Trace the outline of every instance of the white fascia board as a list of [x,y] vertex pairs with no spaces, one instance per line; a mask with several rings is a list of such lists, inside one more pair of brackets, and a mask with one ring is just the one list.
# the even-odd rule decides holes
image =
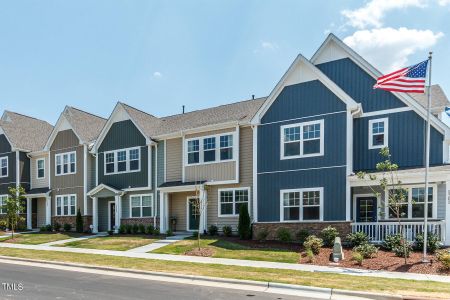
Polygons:
[[272,91],[264,103],[252,119],[250,124],[255,125],[259,124],[261,119],[279,95],[285,86],[291,85],[295,83],[289,82],[290,76],[302,65],[311,73],[311,77],[299,82],[305,82],[318,79],[323,84],[331,91],[342,101],[347,105],[347,109],[351,111],[359,109],[358,103],[354,100],[322,72],[301,54],[299,54],[278,83]]
[[[380,71],[373,66],[351,48],[333,34],[329,34],[329,35],[322,44],[312,57],[310,61],[315,65],[318,60],[327,47],[331,46],[333,42],[348,54],[348,58],[354,62],[373,78],[376,79],[383,75]],[[422,118],[426,120],[427,116],[427,110],[422,106],[408,94],[406,93],[390,92],[405,104],[413,108],[415,112],[419,114]],[[431,115],[430,121],[433,126],[441,133],[445,135],[445,139],[450,139],[450,128],[447,126],[440,120],[433,115]],[[341,58],[340,56],[335,59]]]

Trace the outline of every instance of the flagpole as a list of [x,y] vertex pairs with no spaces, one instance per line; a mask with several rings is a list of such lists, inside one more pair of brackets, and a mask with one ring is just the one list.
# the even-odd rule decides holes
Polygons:
[[428,229],[427,227],[428,225],[428,191],[429,187],[428,178],[429,174],[430,138],[430,127],[431,93],[431,82],[432,60],[432,52],[429,52],[429,64],[428,87],[428,96],[427,111],[426,134],[426,138],[425,161],[425,181],[424,218],[423,241],[423,257],[422,262],[428,262],[427,255]]

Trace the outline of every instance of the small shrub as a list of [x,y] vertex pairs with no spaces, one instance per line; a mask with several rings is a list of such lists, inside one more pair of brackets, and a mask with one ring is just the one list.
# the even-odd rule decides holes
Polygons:
[[214,236],[217,235],[218,231],[218,227],[215,225],[210,225],[208,228],[208,233],[210,236]]
[[307,249],[306,252],[307,262],[310,263],[314,263],[315,261],[315,257],[314,253],[311,249]]
[[132,232],[133,234],[137,234],[139,231],[139,226],[137,224],[133,224],[132,227]]
[[310,250],[316,255],[320,253],[320,249],[323,245],[323,240],[314,235],[311,235],[307,237],[303,245],[305,248],[307,252],[308,248]]
[[133,226],[130,224],[126,224],[125,227],[126,225],[125,229],[126,227],[126,232],[127,234],[131,234],[133,229]]
[[82,218],[80,209],[78,207],[76,218],[76,232],[81,233],[83,232],[84,225],[83,222],[83,218]]
[[126,233],[126,226],[123,224],[120,225],[118,230],[119,234],[123,234]]
[[369,243],[369,239],[367,235],[363,232],[354,232],[356,233],[351,233],[347,235],[347,239],[350,243],[352,247],[356,247],[361,245]]
[[71,231],[72,227],[73,226],[69,223],[65,223],[63,227],[64,231],[67,231],[65,232]]
[[437,260],[441,262],[445,270],[450,270],[450,252],[447,251],[449,250],[441,250],[437,252],[436,251],[436,256]]
[[139,226],[139,233],[144,234],[145,234],[145,226],[146,225],[142,224],[137,225]]
[[46,231],[48,232],[52,232],[53,230],[53,226],[51,224],[47,224],[49,225],[46,225]]
[[262,228],[262,229],[258,231],[256,235],[256,239],[259,241],[264,241],[266,240],[269,233],[267,229],[266,228]]
[[108,235],[112,236],[114,232],[113,230],[108,230]]
[[401,244],[399,245],[392,249],[392,250],[397,257],[407,258],[409,257],[411,252],[413,249],[412,244],[406,241],[405,240],[406,246],[406,247],[403,246],[403,242],[399,243]]
[[48,229],[47,225],[42,226],[40,228],[40,232],[47,232],[48,231],[47,227]]
[[198,236],[198,231],[193,231],[192,234],[193,237],[197,238]]
[[[427,246],[427,251],[430,253],[435,253],[440,247],[439,236],[435,234],[431,233],[427,233],[427,241],[428,239]],[[418,234],[415,239],[415,249],[419,251],[423,250],[424,242],[424,237],[422,234]]]
[[362,244],[353,248],[353,251],[356,252],[360,253],[365,259],[374,257],[378,250],[378,248],[371,244],[367,243],[363,244]]
[[291,242],[292,240],[292,236],[290,231],[289,230],[289,229],[282,227],[280,227],[277,231],[277,237],[280,241],[285,242]]
[[242,239],[249,239],[252,237],[251,226],[251,222],[249,214],[247,205],[241,205],[239,211],[239,216],[238,227],[239,237]]
[[154,228],[153,234],[156,235],[160,235],[160,229],[158,228]]
[[352,260],[353,260],[357,262],[357,264],[361,266],[364,260],[364,256],[359,252],[353,252],[352,256]]
[[393,249],[399,247],[401,244],[402,238],[400,234],[396,234],[392,235],[387,235],[384,241],[383,246],[386,250],[393,251]]
[[152,225],[148,225],[147,230],[146,228],[146,233],[151,235],[154,234],[155,227]]
[[335,238],[339,235],[339,233],[336,228],[331,226],[328,226],[322,230],[321,233],[321,237],[325,246],[330,247],[334,245]]
[[6,220],[7,219],[1,219],[0,222],[0,230],[4,230],[2,231],[6,230],[8,223]]
[[61,224],[60,224],[56,222],[53,227],[54,230],[58,232],[61,230]]
[[172,236],[173,234],[173,233],[172,229],[168,229],[166,232],[167,237],[168,236]]
[[296,240],[300,242],[302,245],[305,242],[306,238],[310,235],[308,230],[304,229],[299,230],[296,234]]
[[224,235],[224,236],[229,237],[232,235],[232,227],[230,226],[223,226],[222,230]]

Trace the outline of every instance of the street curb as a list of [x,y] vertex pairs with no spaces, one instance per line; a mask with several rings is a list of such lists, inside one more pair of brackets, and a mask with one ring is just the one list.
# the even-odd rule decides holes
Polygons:
[[397,300],[404,299],[404,297],[390,294],[375,293],[359,291],[353,291],[330,288],[325,288],[287,284],[271,282],[264,282],[249,280],[231,279],[194,275],[188,275],[160,272],[156,272],[122,268],[95,266],[85,264],[51,261],[14,257],[4,256],[0,255],[0,259],[12,261],[17,261],[35,263],[40,263],[52,265],[83,268],[94,270],[111,271],[122,273],[130,273],[140,275],[146,275],[193,281],[199,281],[237,285],[243,285],[264,288],[266,292],[271,289],[275,289],[274,293],[278,293],[283,294],[284,290],[286,294],[305,293],[319,295],[328,299],[333,299],[341,297],[355,297],[378,300]]

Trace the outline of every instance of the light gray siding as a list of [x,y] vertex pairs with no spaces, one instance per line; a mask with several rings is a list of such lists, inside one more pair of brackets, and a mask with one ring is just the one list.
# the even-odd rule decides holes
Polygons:
[[166,156],[167,154],[166,163],[166,182],[177,181],[182,181],[182,138],[176,138],[172,139],[166,140],[167,145]]
[[99,198],[98,201],[98,213],[99,211],[98,217],[99,215],[98,222],[98,227],[99,231],[107,231],[108,229],[108,201],[112,201],[115,199],[113,198]]
[[[49,186],[48,182],[50,169],[49,162],[48,154],[45,154],[41,156],[37,156],[30,159],[30,169],[31,187],[32,189],[37,188],[42,188],[47,187]],[[37,161],[41,159],[44,159],[44,177],[42,178],[38,178],[37,175]]]

